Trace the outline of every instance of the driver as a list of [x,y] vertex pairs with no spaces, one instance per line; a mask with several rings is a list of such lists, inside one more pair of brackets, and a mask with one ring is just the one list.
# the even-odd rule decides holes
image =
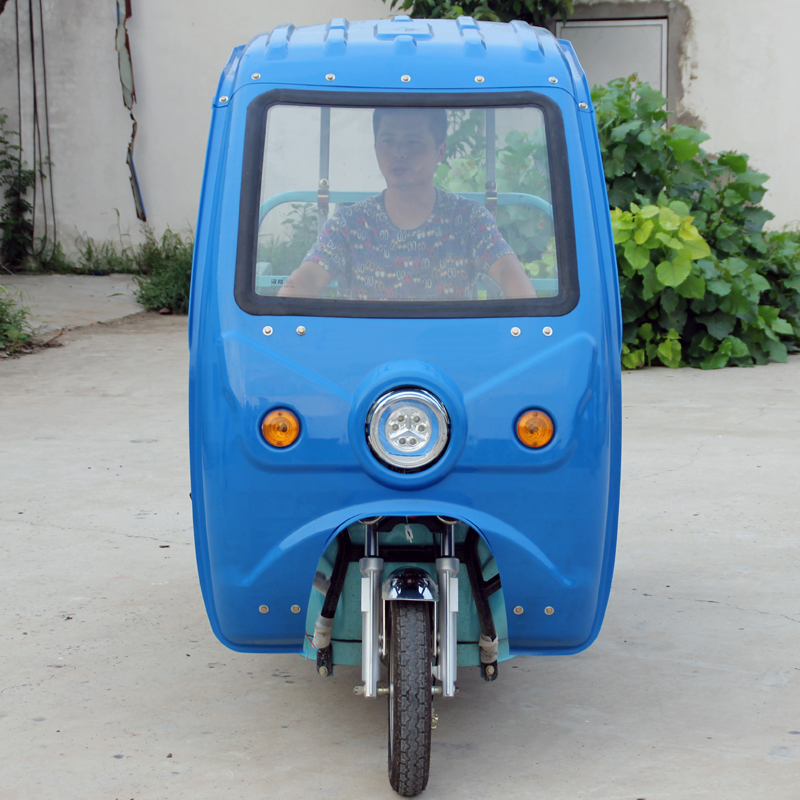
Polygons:
[[348,286],[347,295],[357,300],[468,300],[468,290],[478,273],[487,274],[500,288],[507,299],[537,296],[515,253],[501,235],[491,214],[476,202],[433,187],[434,173],[446,154],[447,113],[444,109],[377,108],[372,116],[377,163],[386,183],[386,191],[358,203],[341,207],[326,224],[313,247],[277,293],[282,296],[317,297],[332,280],[340,276]]

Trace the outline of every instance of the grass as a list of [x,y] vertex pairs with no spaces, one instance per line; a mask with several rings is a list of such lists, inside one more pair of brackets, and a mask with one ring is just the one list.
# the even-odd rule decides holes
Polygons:
[[181,314],[187,313],[188,307],[194,241],[191,234],[186,235],[167,229],[160,239],[146,226],[143,230],[145,241],[138,245],[130,244],[127,235],[121,233],[116,241],[108,240],[99,243],[87,236],[77,239],[77,252],[73,258],[66,255],[59,244],[46,248],[37,259],[35,271],[65,274],[105,275],[115,273],[132,274],[137,287],[135,293],[136,298],[146,309],[157,311],[165,308],[174,313]]
[[13,356],[20,350],[33,343],[33,331],[29,322],[29,309],[21,304],[19,295],[14,295],[7,288],[0,286],[0,350],[7,355]]

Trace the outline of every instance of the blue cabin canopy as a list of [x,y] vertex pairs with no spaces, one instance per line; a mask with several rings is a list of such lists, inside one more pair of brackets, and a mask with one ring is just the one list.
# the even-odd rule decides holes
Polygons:
[[217,92],[216,104],[225,104],[242,87],[253,84],[395,91],[495,91],[499,89],[556,87],[569,93],[577,102],[591,106],[589,87],[570,43],[557,39],[548,31],[517,20],[509,24],[477,21],[468,16],[452,20],[414,20],[405,15],[382,21],[349,21],[339,17],[324,25],[301,27],[287,24],[255,37],[249,44],[235,49],[224,71]]

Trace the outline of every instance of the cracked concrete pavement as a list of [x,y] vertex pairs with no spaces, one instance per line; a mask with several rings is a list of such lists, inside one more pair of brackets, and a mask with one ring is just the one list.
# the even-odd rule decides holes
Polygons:
[[[4,755],[0,768],[0,796],[14,800],[203,798],[392,798],[385,773],[385,703],[353,697],[358,670],[338,667],[334,679],[324,680],[299,656],[254,656],[230,652],[214,639],[206,619],[195,570],[190,517],[186,406],[187,356],[185,318],[140,314],[124,320],[66,332],[63,347],[0,362],[0,519],[2,526],[2,632],[0,717]],[[440,722],[434,734],[431,779],[425,798],[585,800],[796,800],[800,775],[800,567],[797,514],[800,407],[800,357],[785,365],[713,372],[655,369],[623,375],[625,425],[622,506],[617,568],[604,628],[597,642],[580,656],[511,660],[495,683],[483,684],[472,669],[461,672],[457,699],[435,703]]]
[[134,297],[135,284],[132,277],[124,274],[102,275],[76,275],[0,274],[0,284],[13,293],[20,304],[30,309],[30,324],[39,335],[45,335],[58,330],[84,326],[99,322],[104,323],[143,311],[142,307]]

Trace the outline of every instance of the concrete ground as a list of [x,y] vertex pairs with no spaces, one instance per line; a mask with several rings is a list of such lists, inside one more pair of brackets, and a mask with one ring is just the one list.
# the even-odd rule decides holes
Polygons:
[[84,326],[99,322],[106,322],[142,311],[143,307],[134,298],[135,285],[130,275],[119,274],[102,276],[86,275],[58,275],[0,274],[0,284],[15,294],[20,304],[29,308],[31,325],[41,336],[61,329]]
[[[339,667],[333,679],[317,678],[313,664],[295,656],[253,656],[229,652],[213,637],[205,616],[195,569],[190,515],[186,406],[186,318],[141,314],[119,322],[71,331],[61,338],[66,346],[0,362],[0,493],[1,553],[0,797],[16,800],[330,799],[393,798],[385,776],[386,703],[353,697],[358,671]],[[499,681],[485,685],[472,670],[461,672],[457,699],[438,702],[430,784],[424,798],[542,800],[796,800],[800,794],[800,561],[797,514],[800,407],[800,358],[788,364],[718,372],[647,370],[623,376],[625,425],[622,508],[617,569],[604,628],[596,644],[579,656],[516,660],[502,665]]]

